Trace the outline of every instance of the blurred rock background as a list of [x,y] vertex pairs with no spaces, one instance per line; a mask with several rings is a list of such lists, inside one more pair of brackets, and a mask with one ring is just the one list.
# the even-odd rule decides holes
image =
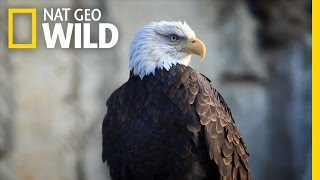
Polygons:
[[[108,179],[108,168],[101,161],[101,127],[102,119],[106,111],[105,102],[109,95],[128,78],[128,50],[129,44],[135,33],[140,27],[151,21],[168,20],[185,20],[205,43],[207,48],[206,60],[201,64],[196,57],[192,61],[192,66],[208,76],[230,106],[242,134],[251,154],[250,163],[253,179],[262,180],[281,180],[286,179],[295,180],[304,180],[311,179],[311,0],[235,0],[205,0],[201,1],[183,0],[168,1],[98,0],[88,1],[74,0],[52,1],[32,1],[0,0],[0,180],[71,180]],[[119,41],[113,49],[46,49],[41,24],[43,8],[52,7],[91,8],[99,8],[102,12],[101,22],[110,22],[118,27],[120,34]],[[7,11],[8,7],[38,7],[38,42],[37,49],[7,49]],[[14,25],[15,41],[28,41],[30,29],[24,21],[17,18]],[[97,27],[92,27],[92,41],[96,42],[98,38]]]

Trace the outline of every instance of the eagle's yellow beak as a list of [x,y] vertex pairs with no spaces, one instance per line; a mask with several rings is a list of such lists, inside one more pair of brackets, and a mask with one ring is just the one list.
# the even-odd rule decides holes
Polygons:
[[206,52],[206,49],[204,43],[200,40],[196,38],[191,38],[186,44],[182,46],[182,50],[186,52],[191,53],[197,55],[199,55],[202,59],[203,60],[205,56]]

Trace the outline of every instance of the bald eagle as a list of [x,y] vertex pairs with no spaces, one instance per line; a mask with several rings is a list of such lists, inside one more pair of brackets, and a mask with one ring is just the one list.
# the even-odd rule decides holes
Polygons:
[[240,180],[251,179],[248,164],[249,153],[237,128],[229,108],[220,94],[212,86],[209,79],[188,65],[192,54],[198,55],[204,58],[206,51],[204,43],[196,37],[194,32],[186,23],[161,21],[145,25],[136,35],[130,47],[129,62],[130,76],[127,82],[113,92],[107,101],[107,112],[102,124],[103,143],[102,157],[103,162],[107,161],[110,171],[111,178],[116,180],[121,179],[147,180],[154,179],[221,179]]

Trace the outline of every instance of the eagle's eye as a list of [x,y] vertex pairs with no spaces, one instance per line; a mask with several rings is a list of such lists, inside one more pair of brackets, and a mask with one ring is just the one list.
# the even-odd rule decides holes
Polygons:
[[170,38],[171,41],[174,42],[178,40],[179,39],[177,35],[171,35]]

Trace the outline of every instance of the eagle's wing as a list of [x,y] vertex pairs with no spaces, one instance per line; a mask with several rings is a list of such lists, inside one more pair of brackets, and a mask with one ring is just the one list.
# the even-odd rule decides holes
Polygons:
[[206,77],[192,70],[190,71],[185,71],[181,78],[184,80],[184,84],[188,86],[188,99],[189,103],[194,105],[197,113],[199,116],[201,124],[204,126],[207,145],[208,144],[209,157],[218,165],[221,179],[244,180],[251,179],[248,164],[248,160],[249,154],[247,149],[236,126],[230,110],[221,95],[211,86],[210,81]]

